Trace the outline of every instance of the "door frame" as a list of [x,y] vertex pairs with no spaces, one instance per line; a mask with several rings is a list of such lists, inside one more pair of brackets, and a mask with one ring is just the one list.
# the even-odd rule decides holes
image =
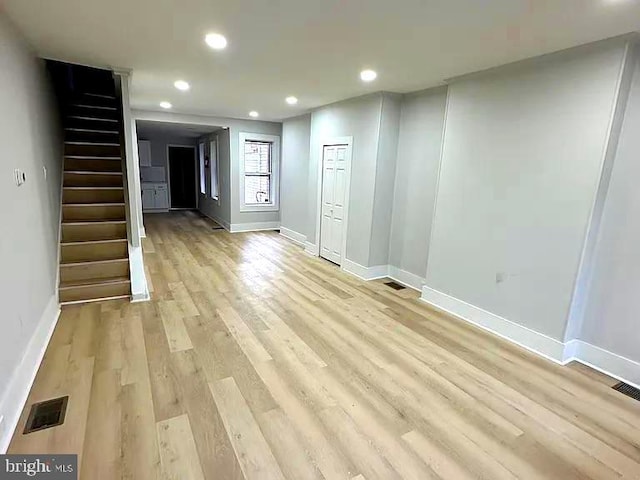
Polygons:
[[172,205],[171,191],[170,158],[169,151],[171,146],[172,147],[192,148],[194,153],[193,157],[195,169],[195,205],[194,209],[198,209],[199,205],[199,175],[198,152],[198,145],[178,144],[166,144],[166,157],[167,161],[166,168],[167,185],[169,205],[169,210],[192,210],[189,208],[173,208]]
[[322,196],[324,165],[324,148],[328,146],[347,145],[346,158],[346,178],[344,208],[344,223],[342,243],[340,267],[343,271],[346,257],[346,248],[348,232],[349,206],[350,194],[351,172],[353,145],[353,136],[342,136],[340,137],[328,137],[320,142],[318,168],[316,208],[316,227],[315,244],[316,248],[314,251],[315,256],[321,257],[321,247],[320,243],[321,235]]

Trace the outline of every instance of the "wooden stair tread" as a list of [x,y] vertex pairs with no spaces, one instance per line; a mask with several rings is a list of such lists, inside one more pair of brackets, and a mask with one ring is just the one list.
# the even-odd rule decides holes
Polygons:
[[125,224],[127,220],[92,220],[94,221],[88,220],[81,221],[75,221],[67,222],[63,221],[61,225],[86,225],[107,224]]
[[87,207],[111,206],[125,206],[125,202],[102,202],[100,203],[63,203],[64,206]]
[[116,100],[116,97],[112,95],[102,94],[98,93],[86,92],[82,92],[81,95],[88,96],[96,97],[101,98],[107,99]]
[[112,243],[125,242],[128,240],[125,238],[120,238],[116,239],[94,240],[79,241],[65,242],[60,242],[61,246],[87,245],[91,244]]
[[120,146],[120,143],[112,142],[98,142],[100,141],[95,142],[85,141],[65,141],[64,143],[67,145],[77,145],[98,146],[113,146],[115,147]]
[[115,130],[92,129],[74,127],[66,127],[65,130],[68,131],[90,133],[114,134],[119,134],[119,131]]
[[66,118],[71,119],[80,120],[97,121],[101,122],[118,123],[118,119],[104,118],[87,116],[79,115],[70,115]]
[[74,104],[69,105],[73,107],[86,108],[92,108],[105,110],[110,111],[117,111],[117,107],[94,105],[76,103]]
[[76,170],[65,170],[64,173],[80,175],[118,175],[122,176],[122,172],[100,171],[96,171]]
[[73,281],[69,281],[60,283],[59,288],[61,289],[65,289],[81,287],[91,287],[99,285],[112,284],[126,283],[130,283],[130,279],[127,277],[108,277],[110,278],[81,280]]
[[122,160],[122,156],[102,155],[76,155],[70,154],[72,155],[65,155],[65,158],[72,159],[95,160],[111,160],[115,161]]
[[126,262],[130,260],[125,257],[123,258],[112,259],[104,260],[100,260],[84,261],[76,262],[60,263],[60,267],[72,267],[84,265],[106,264]]
[[63,187],[63,189],[68,190],[83,190],[81,191],[90,190],[97,190],[101,191],[108,190],[121,190],[125,189],[123,187],[113,186],[88,186],[80,187],[73,186],[69,187]]

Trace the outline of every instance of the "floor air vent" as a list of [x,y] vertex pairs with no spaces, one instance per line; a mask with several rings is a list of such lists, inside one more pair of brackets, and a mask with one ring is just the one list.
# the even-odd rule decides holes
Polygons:
[[640,390],[634,387],[623,382],[617,384],[612,388],[636,400],[640,401]]
[[56,426],[63,424],[65,417],[66,410],[69,396],[65,396],[60,398],[49,400],[32,405],[25,427],[24,434],[26,434]]
[[394,281],[388,281],[390,282],[385,282],[385,285],[395,290],[402,290],[406,288],[406,287]]

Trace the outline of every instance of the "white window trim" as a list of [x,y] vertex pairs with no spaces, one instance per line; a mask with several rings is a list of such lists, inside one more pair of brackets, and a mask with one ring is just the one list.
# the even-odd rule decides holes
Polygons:
[[219,153],[219,139],[216,134],[215,140],[209,140],[209,149],[211,150],[211,143],[215,142],[216,169],[216,173],[217,189],[218,195],[214,196],[213,194],[212,162],[212,158],[211,151],[209,153],[210,170],[209,175],[209,182],[211,186],[211,198],[215,201],[220,205],[220,170],[219,166],[220,162]]
[[[240,212],[279,211],[279,194],[280,180],[279,176],[280,162],[280,137],[273,135],[239,132],[239,142],[238,146],[239,152],[239,176]],[[268,204],[245,204],[245,172],[244,145],[246,141],[262,141],[272,143],[272,177],[272,190],[271,194],[272,202]]]

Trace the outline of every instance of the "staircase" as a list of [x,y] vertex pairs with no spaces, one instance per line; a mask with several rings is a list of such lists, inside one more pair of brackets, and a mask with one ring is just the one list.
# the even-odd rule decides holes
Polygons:
[[129,297],[131,292],[128,253],[121,136],[122,123],[120,110],[114,87],[114,92],[80,93],[76,91],[65,99],[63,104],[65,134],[64,138],[65,148],[62,203],[59,300],[62,304]]

